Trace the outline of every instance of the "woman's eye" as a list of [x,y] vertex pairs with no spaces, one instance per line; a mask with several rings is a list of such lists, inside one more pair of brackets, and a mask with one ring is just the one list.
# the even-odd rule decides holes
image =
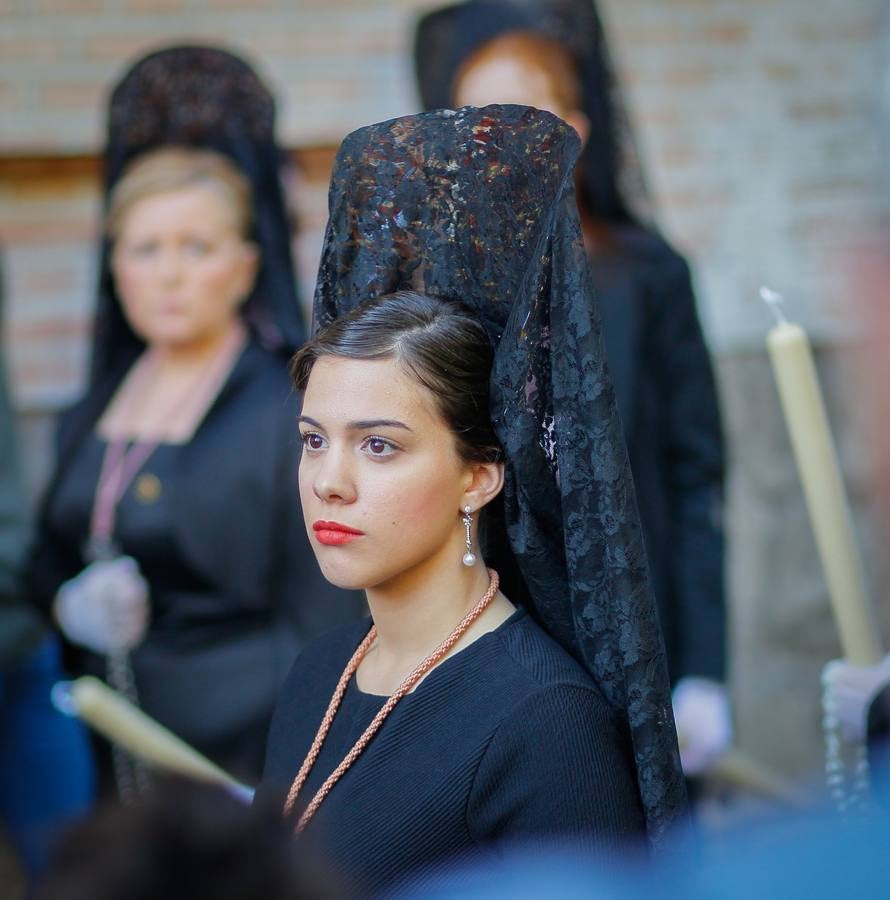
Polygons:
[[315,451],[323,449],[326,445],[326,441],[320,434],[313,432],[307,432],[300,435],[305,448],[311,451]]
[[397,448],[390,442],[382,438],[376,437],[369,437],[364,440],[361,449],[369,455],[380,457],[388,456],[394,453]]
[[185,244],[186,251],[191,255],[197,257],[206,256],[211,250],[211,246],[208,242],[197,240],[190,240]]
[[139,258],[145,258],[151,256],[157,252],[159,246],[154,242],[144,242],[131,245],[127,248],[130,255]]

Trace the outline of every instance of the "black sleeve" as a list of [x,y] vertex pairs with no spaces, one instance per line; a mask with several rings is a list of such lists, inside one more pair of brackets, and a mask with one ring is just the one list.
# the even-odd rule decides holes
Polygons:
[[[55,596],[62,583],[77,574],[81,570],[83,562],[78,550],[67,537],[59,534],[53,529],[49,521],[48,508],[57,481],[54,473],[41,504],[25,565],[25,590],[28,601],[44,614],[48,622],[52,622],[51,611]],[[64,413],[58,424],[55,452],[56,466],[59,465],[61,440],[59,436],[64,429]]]
[[670,515],[671,596],[680,651],[673,665],[675,679],[691,675],[724,680],[726,667],[725,628],[723,499],[724,457],[722,430],[713,370],[699,322],[689,269],[683,258],[668,250],[664,264],[658,267],[656,282],[651,289],[653,360],[659,374],[667,435],[665,447]]
[[626,847],[627,838],[641,835],[644,824],[629,750],[623,747],[617,729],[603,700],[590,688],[558,685],[538,691],[519,705],[496,730],[478,766],[468,803],[467,822],[470,833],[479,842],[551,842],[554,837],[575,839],[601,852],[618,851]]
[[0,662],[20,653],[36,641],[40,633],[39,622],[33,612],[21,603],[21,573],[27,539],[27,524],[24,498],[20,479],[13,413],[7,390],[3,362],[0,358]]
[[0,359],[0,602],[7,602],[16,597],[19,591],[18,580],[26,542],[26,522],[13,423],[13,414],[6,388],[4,368]]

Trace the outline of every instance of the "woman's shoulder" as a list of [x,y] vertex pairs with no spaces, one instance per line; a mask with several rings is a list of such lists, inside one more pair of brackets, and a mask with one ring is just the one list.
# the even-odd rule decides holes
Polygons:
[[59,412],[55,420],[56,438],[56,452],[60,457],[71,453],[74,446],[98,421],[127,372],[127,368],[119,368],[96,383],[89,385],[83,394]]
[[624,224],[611,227],[609,231],[611,244],[625,254],[650,263],[656,263],[684,261],[683,256],[668,240],[659,230],[654,227],[637,224]]
[[272,389],[273,396],[280,400],[282,395],[292,396],[296,393],[289,375],[287,357],[266,347],[256,337],[251,336],[233,370],[231,380],[234,384],[258,393]]
[[250,423],[249,431],[255,434],[294,428],[294,416],[298,413],[301,400],[288,375],[287,361],[283,356],[264,347],[252,336],[237,361],[211,409],[207,420],[217,426],[224,422],[244,433],[244,423]]
[[678,249],[674,247],[662,233],[653,227],[638,225],[620,225],[610,230],[613,253],[637,265],[642,273],[669,271],[689,272],[688,262]]
[[573,656],[543,630],[527,612],[520,611],[495,632],[499,639],[506,664],[504,669],[515,683],[512,689],[515,702],[523,702],[535,697],[551,696],[555,694],[575,695],[579,692],[589,695],[591,703],[607,708],[607,703],[593,677]]
[[501,701],[497,723],[491,731],[475,774],[469,808],[473,830],[484,837],[507,822],[507,827],[515,836],[551,833],[611,835],[630,834],[640,830],[642,820],[633,772],[633,759],[626,725],[606,700],[591,675],[560,646],[548,636],[526,615],[511,622],[502,632],[503,650],[513,669],[522,673],[522,678],[514,676],[509,696]]
[[605,268],[612,272],[619,271],[633,284],[639,300],[653,310],[674,310],[678,304],[692,310],[695,306],[691,269],[683,255],[675,249],[661,233],[654,229],[637,225],[615,227],[611,232],[612,242],[605,258],[610,261]]

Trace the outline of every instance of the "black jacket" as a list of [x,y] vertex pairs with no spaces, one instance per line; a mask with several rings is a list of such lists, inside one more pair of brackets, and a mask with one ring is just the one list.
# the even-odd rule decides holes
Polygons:
[[610,245],[591,257],[591,270],[601,311],[606,352],[627,441],[654,588],[662,621],[672,682],[688,675],[723,679],[725,671],[725,627],[722,506],[724,464],[722,432],[712,367],[699,324],[689,270],[685,261],[659,235],[637,227],[614,228]]
[[[152,622],[147,638],[131,655],[142,708],[199,749],[251,777],[258,775],[264,738],[279,685],[302,644],[331,627],[356,617],[364,605],[359,596],[332,588],[321,576],[305,531],[297,490],[298,434],[295,419],[299,404],[280,358],[250,342],[189,444],[159,449],[141,471],[158,473],[163,487],[150,515],[133,496],[135,481],[119,504],[119,538],[123,551],[139,560],[151,588]],[[82,553],[95,483],[71,484],[76,459],[89,452],[96,453],[94,427],[120,380],[114,377],[61,417],[59,433],[59,464],[46,495],[27,579],[31,601],[47,612],[61,583],[77,574],[86,563]],[[100,659],[81,652],[74,663],[79,671],[102,671]],[[158,531],[162,531],[164,554],[157,552]]]

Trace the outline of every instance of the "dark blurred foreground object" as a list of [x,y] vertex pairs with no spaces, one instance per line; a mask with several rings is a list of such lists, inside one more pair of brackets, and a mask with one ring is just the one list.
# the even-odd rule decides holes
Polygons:
[[347,897],[315,856],[310,861],[283,826],[279,805],[248,807],[218,789],[187,780],[171,779],[160,783],[147,802],[136,807],[108,806],[69,832],[60,843],[48,877],[37,894],[38,900],[194,900],[331,900]]
[[[688,265],[651,224],[645,180],[620,88],[611,63],[607,37],[592,0],[470,0],[429,12],[418,22],[414,48],[418,88],[425,108],[454,107],[464,103],[550,103],[546,108],[567,120],[579,114],[586,123],[586,138],[576,170],[576,190],[593,283],[592,300],[599,307],[609,369],[627,442],[655,596],[659,606],[672,684],[691,679],[675,702],[679,729],[691,740],[703,719],[714,720],[715,730],[728,732],[728,712],[713,700],[725,677],[724,539],[722,517],[724,457],[721,423],[711,363],[702,334]],[[482,68],[495,56],[542,76],[550,98],[518,96],[519,84],[501,70],[487,95],[479,97]],[[472,100],[461,99],[459,88],[475,73],[477,90]],[[564,84],[572,71],[577,84]],[[693,753],[687,753],[683,764],[691,764]]]
[[855,818],[841,824],[834,813],[751,823],[718,837],[706,847],[678,847],[674,854],[650,865],[630,855],[617,866],[584,854],[567,843],[546,849],[516,845],[510,854],[480,863],[432,871],[412,889],[385,895],[385,900],[538,900],[545,897],[561,900],[651,900],[655,898],[682,898],[686,900],[782,900],[838,900],[845,897],[860,900],[885,900],[890,889],[890,869],[887,852],[890,835],[890,818],[876,816]]

